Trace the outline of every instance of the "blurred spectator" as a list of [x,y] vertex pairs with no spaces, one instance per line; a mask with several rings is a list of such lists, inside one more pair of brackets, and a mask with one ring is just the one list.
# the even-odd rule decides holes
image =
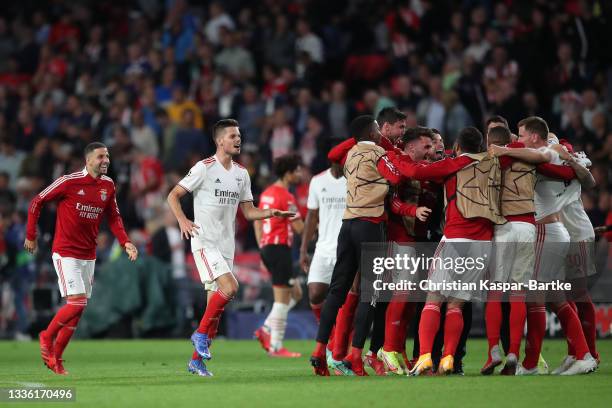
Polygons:
[[255,75],[255,67],[253,59],[249,51],[244,48],[239,42],[242,40],[240,32],[231,32],[221,28],[221,37],[222,49],[215,58],[215,63],[220,72],[229,74],[236,78],[243,80],[249,80]]
[[210,16],[205,28],[206,37],[214,46],[219,45],[220,41],[220,29],[223,27],[229,30],[233,30],[235,26],[234,22],[230,16],[224,11],[222,5],[218,2],[215,1],[210,4],[209,11]]
[[0,171],[0,214],[8,214],[12,213],[15,207],[16,203],[16,196],[13,190],[9,186],[10,175],[5,171]]
[[315,63],[320,64],[324,62],[323,47],[321,39],[314,33],[311,30],[310,24],[305,19],[299,19],[296,25],[297,36],[296,43],[296,54],[299,56],[301,52],[306,52]]
[[182,113],[182,119],[180,125],[177,130],[172,145],[167,147],[172,152],[169,163],[166,163],[169,168],[175,170],[183,170],[185,161],[191,152],[195,152],[200,155],[204,156],[212,151],[212,147],[202,131],[196,127],[196,115],[192,109],[185,109]]
[[172,102],[168,104],[167,109],[166,107],[170,120],[177,125],[183,121],[183,113],[188,110],[191,111],[194,116],[194,126],[198,129],[203,129],[203,119],[199,107],[191,100],[186,97],[185,91],[182,86],[175,86],[172,92]]
[[130,134],[130,138],[133,145],[145,154],[154,158],[158,157],[160,149],[157,139],[152,128],[145,124],[143,114],[141,110],[135,110],[132,115]]
[[16,150],[14,143],[7,137],[0,139],[0,171],[6,172],[9,176],[9,186],[14,189],[22,162],[25,157],[25,153],[22,151]]

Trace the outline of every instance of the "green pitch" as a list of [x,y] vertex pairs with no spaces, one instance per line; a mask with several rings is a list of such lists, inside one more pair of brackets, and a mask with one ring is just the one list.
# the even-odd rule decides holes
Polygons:
[[[212,349],[214,358],[209,365],[216,377],[203,378],[187,373],[186,364],[192,349],[188,340],[110,341],[75,341],[70,344],[65,354],[68,377],[56,376],[43,366],[38,351],[38,343],[0,342],[0,387],[40,386],[76,388],[76,403],[51,404],[52,406],[129,407],[264,407],[288,406],[293,407],[409,407],[501,407],[564,407],[569,406],[612,407],[612,340],[600,341],[599,347],[603,360],[598,372],[586,376],[566,377],[547,376],[533,377],[483,377],[478,374],[485,357],[486,343],[482,340],[469,341],[465,377],[385,377],[342,377],[318,378],[313,375],[307,359],[313,345],[313,341],[287,341],[288,348],[304,353],[304,357],[293,360],[272,359],[266,356],[255,341],[216,341]],[[547,340],[544,344],[543,354],[553,369],[561,361],[566,347],[564,342]],[[29,406],[24,403],[10,405],[2,402],[3,406]],[[40,403],[36,406],[50,406]]]

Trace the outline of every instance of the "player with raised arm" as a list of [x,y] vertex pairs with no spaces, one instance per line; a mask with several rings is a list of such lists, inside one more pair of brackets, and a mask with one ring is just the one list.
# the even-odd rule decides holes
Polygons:
[[[538,168],[538,176],[535,188],[535,215],[537,232],[535,268],[533,278],[540,282],[550,282],[565,279],[565,262],[570,243],[569,233],[561,221],[561,211],[571,197],[563,194],[567,188],[566,184],[558,179],[549,177]],[[574,347],[576,360],[569,369],[563,371],[563,375],[583,374],[592,372],[598,364],[590,352],[577,314],[563,294],[551,293],[554,297],[547,302],[558,317],[567,339]],[[545,332],[546,322],[545,307],[546,293],[535,293],[533,301],[527,303],[528,314],[527,319],[527,341],[523,363],[517,366],[516,375],[533,375],[538,373],[537,365]],[[539,117],[528,117],[519,122],[519,141],[527,148],[535,148],[549,156],[551,164],[562,164],[559,154],[549,147],[549,131],[547,123]],[[586,186],[592,186],[594,181],[589,171],[575,161],[570,161],[567,170],[571,168],[580,182]],[[502,148],[497,151],[496,156],[508,156],[521,159],[525,149],[512,149]]]
[[[181,232],[181,236],[191,240],[191,247],[200,277],[209,293],[207,307],[198,327],[191,337],[195,350],[188,365],[189,372],[204,376],[211,376],[203,360],[211,360],[210,345],[216,334],[220,318],[226,305],[232,300],[238,289],[238,283],[232,272],[235,243],[235,218],[239,205],[247,220],[255,220],[273,217],[293,217],[294,213],[271,208],[263,210],[254,207],[249,174],[245,168],[233,161],[234,157],[240,154],[241,138],[237,120],[225,119],[214,124],[213,136],[217,149],[215,155],[196,163],[189,172],[171,191],[168,196],[168,203],[178,221]],[[192,193],[194,202],[194,221],[187,219],[180,205],[180,198],[188,193]]]
[[274,302],[272,308],[263,325],[255,331],[255,336],[270,357],[292,358],[301,357],[300,353],[290,351],[283,347],[283,341],[287,324],[288,313],[291,308],[301,297],[301,285],[293,279],[293,263],[291,250],[294,230],[298,235],[302,233],[304,224],[297,209],[296,199],[288,189],[301,181],[301,158],[294,154],[279,157],[274,160],[274,171],[279,179],[260,194],[259,209],[277,208],[292,211],[296,215],[289,219],[269,219],[262,222],[256,221],[254,225],[256,238],[261,250],[261,257],[265,266],[271,273],[272,279]]
[[108,150],[104,144],[96,142],[86,145],[85,152],[86,167],[82,170],[59,178],[36,196],[29,206],[26,238],[23,247],[32,254],[37,248],[36,226],[42,207],[49,202],[53,201],[57,202],[56,226],[52,250],[52,259],[58,278],[58,283],[62,298],[66,298],[66,304],[60,308],[46,329],[39,334],[41,356],[46,366],[57,374],[65,375],[69,373],[63,367],[63,353],[74,332],[92,293],[96,255],[96,241],[101,220],[106,216],[111,230],[132,261],[136,260],[138,252],[135,246],[131,243],[125,231],[115,198],[115,186],[113,180],[106,176],[110,162]]

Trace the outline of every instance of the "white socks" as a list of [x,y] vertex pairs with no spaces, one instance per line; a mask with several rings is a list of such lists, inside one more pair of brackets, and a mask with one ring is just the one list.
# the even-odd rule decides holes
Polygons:
[[291,306],[284,303],[274,302],[273,306],[263,325],[270,329],[271,337],[271,351],[276,351],[282,348],[282,344],[284,337],[287,324],[287,320],[288,312]]

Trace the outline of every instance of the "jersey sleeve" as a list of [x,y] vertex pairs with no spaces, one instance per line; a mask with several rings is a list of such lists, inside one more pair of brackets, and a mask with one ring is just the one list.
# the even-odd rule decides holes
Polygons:
[[310,181],[307,203],[307,208],[311,210],[314,210],[319,209],[319,198],[317,192],[316,184],[317,184],[315,180],[314,179]]
[[356,145],[356,140],[351,137],[344,141],[339,144],[335,146],[329,151],[328,155],[328,159],[333,162],[339,163],[343,165],[346,159],[346,155],[351,148]]
[[200,187],[203,183],[205,179],[206,173],[206,167],[204,163],[199,162],[192,167],[188,173],[178,184],[189,192],[192,192]]
[[36,228],[42,207],[48,202],[61,199],[65,194],[67,190],[67,186],[70,182],[66,176],[62,176],[56,180],[50,185],[38,194],[31,202],[28,211],[28,216],[26,230],[26,238],[31,241],[36,240]]
[[250,177],[247,171],[245,169],[244,172],[244,181],[241,192],[240,198],[240,202],[251,202],[253,201],[253,197],[251,187],[251,182]]

